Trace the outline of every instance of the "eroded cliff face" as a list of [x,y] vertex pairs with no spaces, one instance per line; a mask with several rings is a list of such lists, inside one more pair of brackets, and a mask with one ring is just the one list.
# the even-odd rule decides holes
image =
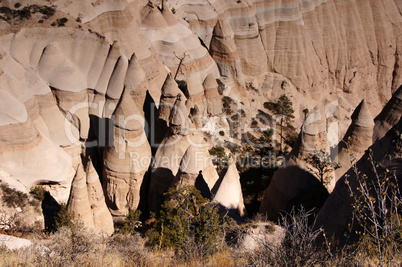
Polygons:
[[[38,11],[25,18],[3,16],[0,23],[0,169],[15,178],[21,189],[44,183],[59,203],[81,199],[91,204],[91,198],[107,204],[112,216],[123,217],[143,203],[156,209],[164,193],[173,181],[193,184],[201,172],[210,191],[219,177],[210,162],[205,131],[215,136],[214,121],[223,121],[222,101],[215,78],[221,80],[224,94],[240,101],[248,116],[254,116],[265,102],[285,94],[291,98],[295,112],[295,127],[302,124],[305,109],[313,110],[311,118],[320,113],[319,126],[303,132],[309,144],[328,150],[328,143],[335,145],[344,137],[354,109],[364,97],[367,110],[376,115],[401,84],[401,7],[397,0],[341,0],[211,1],[172,0],[168,1],[77,1],[53,0],[54,14],[44,14]],[[100,189],[91,170],[91,179],[85,180],[84,167],[90,156],[92,167],[102,179],[105,200],[97,197]],[[97,212],[109,218],[101,203],[101,211],[94,211],[87,219],[88,225],[110,233],[110,226],[97,226]],[[230,191],[221,189],[219,199],[235,199],[240,214],[244,213],[242,195],[230,196]],[[223,179],[238,191],[238,176]],[[178,87],[175,80],[186,80],[186,88]],[[198,164],[194,159],[198,155],[207,160]],[[37,0],[36,4],[43,8],[49,2]],[[4,5],[14,9],[12,2],[4,1]],[[376,122],[376,127],[389,127]],[[78,205],[70,204],[74,211]],[[29,3],[21,1],[23,7]]]

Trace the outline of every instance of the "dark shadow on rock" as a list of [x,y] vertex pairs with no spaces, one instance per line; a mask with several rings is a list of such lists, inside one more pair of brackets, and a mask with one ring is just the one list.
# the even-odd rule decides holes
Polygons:
[[202,171],[200,170],[195,182],[195,187],[200,191],[202,196],[207,199],[211,199],[211,197],[212,195],[208,185],[204,179],[202,173]]
[[145,173],[140,189],[140,201],[138,207],[138,208],[141,212],[140,220],[144,220],[148,218],[149,218],[149,207],[148,202],[150,185],[151,177],[151,170],[149,167],[149,170]]
[[56,214],[60,211],[61,207],[57,201],[51,196],[49,192],[45,192],[44,200],[42,202],[42,209],[44,217],[45,229],[49,231],[53,231],[56,230],[55,227],[55,218]]
[[[267,191],[267,194],[276,194],[277,196],[278,205],[283,207],[280,209],[269,207],[265,207],[265,212],[270,220],[275,221],[281,218],[281,214],[291,213],[292,209],[299,210],[303,206],[306,211],[312,211],[317,214],[318,212],[325,202],[329,195],[327,190],[314,175],[296,165],[295,165],[284,168],[278,169],[273,178]],[[292,192],[297,192],[289,198],[288,195],[283,192],[277,191],[282,189],[285,190],[287,186],[293,186]],[[269,205],[262,202],[262,206]]]
[[159,211],[161,206],[164,201],[164,197],[163,194],[167,192],[171,185],[175,177],[170,169],[166,168],[158,168],[151,172],[151,177],[150,181],[148,201],[148,205],[150,212],[155,212]]
[[143,107],[144,115],[146,122],[144,129],[150,145],[151,145],[152,155],[155,155],[156,151],[163,139],[168,129],[167,123],[165,121],[158,118],[158,111],[156,107],[155,101],[147,90],[146,96]]
[[222,219],[227,216],[231,218],[239,225],[246,223],[247,223],[247,221],[246,217],[241,217],[238,212],[237,209],[229,209],[225,207],[220,204],[217,204],[218,214],[219,214],[221,219]]
[[217,192],[227,172],[228,168],[227,162],[225,167],[226,168],[224,168],[219,176],[219,178],[215,183],[212,189],[211,188],[211,192],[212,196],[216,195]]

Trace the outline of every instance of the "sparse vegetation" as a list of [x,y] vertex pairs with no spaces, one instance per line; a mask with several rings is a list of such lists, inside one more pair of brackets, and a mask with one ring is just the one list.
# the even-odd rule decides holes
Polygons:
[[294,114],[293,116],[294,111],[292,107],[292,103],[286,95],[282,94],[277,101],[271,102],[265,102],[263,107],[269,110],[275,115],[280,116],[280,136],[281,140],[280,145],[280,150],[283,151],[283,142],[284,138],[283,134],[283,130],[288,131],[292,131],[294,130],[294,126],[292,125],[292,121],[294,118]]
[[64,24],[67,23],[68,19],[64,17],[63,18],[57,19],[55,23],[55,25],[53,25],[53,23],[52,22],[52,26],[54,26],[57,24],[58,27],[62,27],[66,25]]
[[354,176],[352,180],[348,176],[345,182],[349,190],[350,195],[354,201],[352,205],[353,218],[350,227],[352,234],[357,234],[359,240],[351,245],[352,248],[357,250],[362,256],[374,262],[379,266],[397,266],[401,264],[400,256],[402,252],[402,196],[396,174],[386,169],[382,169],[373,159],[372,151],[371,150],[366,154],[368,163],[371,165],[373,175],[369,177],[365,174],[360,172],[354,164],[353,166]]
[[40,202],[41,202],[45,199],[45,195],[46,191],[42,186],[36,186],[32,188],[31,188],[30,192],[29,192],[32,197]]
[[327,178],[327,175],[339,168],[341,167],[341,166],[332,160],[329,154],[324,151],[314,151],[307,157],[306,162],[310,164],[313,167],[309,169],[319,178],[321,183],[324,187],[326,185],[330,182]]
[[223,111],[224,111],[226,115],[231,115],[233,112],[231,108],[231,106],[234,102],[233,99],[228,96],[224,96],[222,99],[223,103]]
[[13,5],[15,6],[13,7],[17,9],[12,9],[8,7],[4,6],[0,7],[0,15],[1,13],[0,19],[2,19],[8,22],[16,21],[20,21],[25,19],[29,19],[31,18],[33,14],[39,13],[43,14],[42,19],[47,19],[52,16],[53,16],[55,12],[55,8],[53,6],[49,6],[43,5],[45,6],[37,5],[31,5],[25,6],[21,9],[20,10],[21,4],[17,3]]
[[123,234],[128,234],[126,233],[134,234],[137,229],[142,226],[142,222],[140,221],[141,211],[139,210],[131,210],[128,215],[125,219],[125,223],[124,224],[120,229]]
[[162,206],[160,213],[153,226],[147,233],[149,240],[149,244],[154,247],[166,247],[176,249],[179,254],[186,259],[191,259],[195,254],[199,257],[203,257],[211,255],[219,251],[223,243],[224,234],[223,230],[219,224],[219,216],[214,204],[202,197],[200,192],[193,186],[184,185],[177,188],[173,187],[165,194],[166,200]]
[[56,213],[55,218],[55,223],[54,227],[56,230],[61,228],[63,227],[72,228],[77,227],[78,224],[79,226],[79,221],[76,219],[75,214],[72,213],[67,210],[67,205],[65,204],[61,204],[60,206],[60,210]]
[[216,79],[216,80],[218,84],[218,91],[219,95],[223,95],[223,91],[225,90],[225,85],[220,79]]
[[7,185],[1,182],[0,187],[2,191],[2,201],[9,207],[22,207],[28,203],[28,195],[22,192],[10,187]]

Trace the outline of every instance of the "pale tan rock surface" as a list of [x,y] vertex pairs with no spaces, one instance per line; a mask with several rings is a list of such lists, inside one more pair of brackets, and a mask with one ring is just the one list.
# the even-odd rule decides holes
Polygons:
[[165,81],[161,90],[161,96],[160,103],[158,111],[158,115],[160,119],[164,120],[168,124],[169,120],[170,113],[176,100],[178,94],[182,94],[182,93],[178,87],[177,83],[174,80],[171,73],[170,72],[167,76]]
[[113,216],[122,217],[127,216],[129,211],[137,209],[140,199],[140,188],[146,171],[147,171],[151,161],[151,149],[143,129],[144,125],[144,119],[138,110],[131,96],[125,89],[119,103],[114,113],[114,130],[113,135],[114,141],[105,149],[104,156],[104,176],[103,187],[105,191],[106,202]]
[[67,205],[67,210],[75,215],[76,218],[82,223],[84,228],[90,229],[94,229],[94,222],[93,215],[91,209],[91,205],[89,201],[87,185],[87,179],[86,174],[82,165],[80,164],[78,168],[71,187],[71,192],[69,201]]
[[0,245],[5,247],[10,250],[14,250],[27,248],[33,245],[33,244],[30,240],[16,237],[8,235],[0,234]]
[[94,228],[96,232],[109,236],[113,234],[114,230],[113,218],[107,207],[101,183],[98,175],[93,165],[91,160],[87,161],[86,176],[86,181],[87,185],[88,197],[94,223]]
[[351,166],[352,163],[361,157],[369,146],[371,146],[373,133],[374,122],[365,100],[363,99],[352,115],[352,123],[349,128],[345,136],[338,146],[338,153],[336,160],[340,167],[339,169],[335,170],[335,180],[339,179]]
[[230,156],[228,163],[228,168],[225,175],[219,185],[216,192],[211,192],[215,194],[213,200],[220,204],[225,208],[229,210],[236,210],[238,214],[242,217],[247,215],[247,212],[245,208],[244,203],[239,174],[235,165],[235,161],[233,157],[234,156]]
[[214,77],[210,74],[205,78],[204,83],[203,83],[206,102],[207,115],[214,116],[221,114],[223,106],[222,105],[222,101],[219,95],[218,90],[218,85]]

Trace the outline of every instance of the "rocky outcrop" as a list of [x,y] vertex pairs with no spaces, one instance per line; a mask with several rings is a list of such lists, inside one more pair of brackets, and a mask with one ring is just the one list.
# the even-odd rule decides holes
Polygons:
[[[400,120],[386,135],[371,146],[372,156],[375,163],[377,174],[373,172],[373,163],[370,159],[368,150],[356,164],[355,168],[361,175],[365,174],[368,180],[367,183],[375,182],[376,176],[383,177],[388,169],[388,175],[394,173],[397,177],[399,181],[399,186],[401,186],[402,164],[402,141],[400,133],[402,132],[402,120]],[[320,211],[316,223],[317,228],[322,227],[329,236],[334,236],[336,239],[343,240],[352,216],[352,205],[354,201],[346,184],[345,181],[348,180],[352,189],[357,190],[358,186],[354,169],[350,168],[338,181],[334,190]]]
[[100,180],[91,160],[87,162],[86,174],[86,178],[88,195],[89,202],[94,223],[94,230],[102,234],[112,235],[114,231],[114,227],[113,220],[111,213],[110,213],[106,204],[104,194]]
[[79,165],[71,187],[71,192],[69,201],[67,207],[68,211],[71,212],[82,225],[89,230],[93,230],[97,233],[110,236],[114,232],[113,219],[105,203],[105,200],[101,184],[98,176],[90,159],[87,163],[86,171],[84,171],[83,166]]
[[165,82],[162,87],[161,91],[161,95],[159,107],[158,112],[159,119],[163,120],[167,123],[169,123],[169,119],[170,113],[176,100],[178,94],[182,94],[182,93],[178,87],[177,83],[174,80],[171,73],[169,73],[166,78]]
[[399,121],[402,115],[402,86],[400,86],[398,90],[394,93],[389,101],[385,106],[381,112],[375,119],[375,123],[373,137],[373,142],[375,142],[382,138],[386,133],[388,131]]
[[373,130],[374,124],[373,119],[367,105],[366,101],[363,99],[352,115],[352,122],[343,139],[338,146],[338,154],[335,159],[340,166],[340,168],[335,171],[335,176],[336,180],[340,178],[351,166],[351,164],[362,156],[366,150],[372,143]]
[[207,115],[214,116],[221,114],[223,106],[222,105],[222,101],[219,95],[218,90],[218,85],[214,77],[210,74],[205,78],[204,83],[203,83],[206,102]]
[[1,246],[5,246],[7,249],[12,250],[24,249],[28,248],[34,244],[30,241],[30,240],[7,235],[0,234],[0,244]]
[[[314,167],[307,162],[311,156],[317,153],[321,154],[326,152],[326,120],[317,106],[307,117],[302,126],[297,142],[287,158],[285,162],[285,167],[279,168],[273,176],[271,182],[268,187],[264,198],[261,204],[259,212],[268,216],[269,219],[274,220],[278,217],[281,212],[290,212],[293,206],[297,204],[302,205],[308,210],[321,207],[328,195],[328,191],[320,181],[320,177],[317,177],[314,171]],[[331,174],[327,174],[324,180],[332,180]]]
[[214,194],[213,200],[220,204],[221,206],[230,211],[235,211],[242,217],[247,215],[247,212],[245,208],[244,203],[242,191],[240,181],[240,177],[235,165],[235,161],[232,155],[231,155],[228,161],[228,167],[223,179],[222,179],[216,183],[211,193]]
[[280,217],[280,214],[284,212],[290,212],[294,206],[302,205],[307,210],[315,210],[323,205],[328,195],[328,191],[320,182],[316,176],[312,174],[308,167],[306,162],[297,158],[291,158],[286,161],[286,168],[279,168],[275,173],[266,191],[265,197],[261,203],[259,213],[266,215],[268,219],[275,220]]
[[[228,85],[235,90],[238,89],[237,97],[242,97],[246,96],[244,91],[243,91],[237,87],[243,87],[244,83],[243,72],[238,51],[237,47],[234,40],[234,33],[224,20],[220,18],[216,24],[213,31],[213,35],[210,46],[210,54],[217,64],[220,72],[220,75],[228,80]],[[236,91],[231,94],[236,95]]]
[[143,179],[151,161],[151,151],[150,146],[144,132],[144,119],[138,110],[130,94],[125,90],[114,113],[113,143],[105,149],[104,156],[104,170],[103,185],[105,192],[106,202],[113,216],[120,217],[127,216],[130,210],[136,210],[139,204],[140,198],[140,191]]
[[85,172],[81,163],[78,167],[77,171],[72,183],[71,190],[70,198],[67,206],[67,210],[75,216],[77,220],[81,222],[85,228],[90,229],[94,229],[94,222],[88,195],[87,181]]

